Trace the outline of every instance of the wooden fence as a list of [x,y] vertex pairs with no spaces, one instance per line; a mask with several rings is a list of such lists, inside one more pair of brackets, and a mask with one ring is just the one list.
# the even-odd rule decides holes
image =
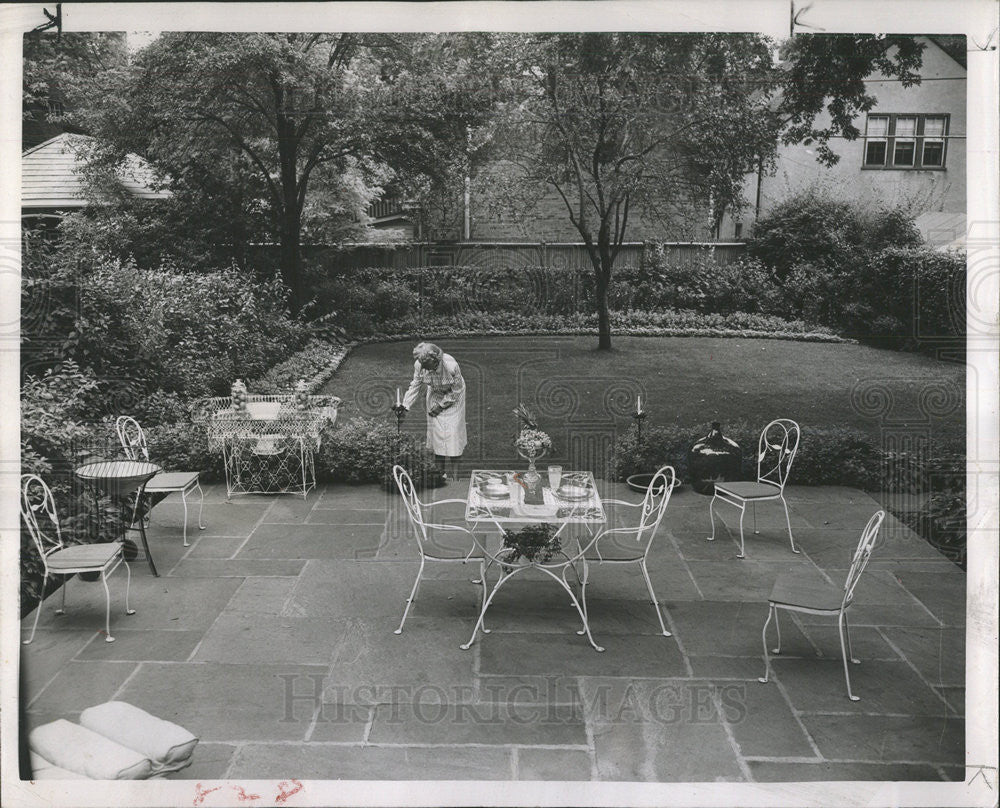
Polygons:
[[[362,268],[405,269],[423,267],[456,267],[467,266],[485,269],[508,269],[526,267],[542,267],[547,269],[590,270],[591,260],[583,243],[465,242],[461,243],[414,243],[397,246],[370,245],[366,244],[337,247],[311,245],[302,247],[306,263],[339,273]],[[742,255],[745,247],[744,243],[662,243],[666,261],[671,264],[682,265],[710,255],[719,263],[728,264]],[[647,256],[647,242],[628,242],[623,245],[615,266],[641,268]],[[273,260],[277,258],[277,246],[263,245],[258,248],[260,259]]]

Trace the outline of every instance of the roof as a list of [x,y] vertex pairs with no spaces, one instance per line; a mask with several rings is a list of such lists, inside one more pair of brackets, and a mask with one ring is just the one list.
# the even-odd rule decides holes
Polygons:
[[[94,139],[81,135],[63,133],[22,153],[22,209],[82,208],[89,204],[84,191],[84,184],[78,170],[84,166],[82,147]],[[170,192],[153,190],[154,172],[144,159],[130,154],[123,169],[119,173],[119,178],[125,188],[136,197],[150,199],[170,198]]]
[[916,217],[915,223],[929,247],[940,250],[955,249],[966,249],[966,215],[962,213],[944,212],[927,212]]

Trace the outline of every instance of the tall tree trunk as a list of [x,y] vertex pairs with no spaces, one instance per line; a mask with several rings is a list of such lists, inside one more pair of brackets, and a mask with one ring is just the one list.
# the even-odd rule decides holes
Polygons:
[[305,303],[306,291],[304,287],[302,278],[300,238],[301,228],[300,216],[297,208],[294,204],[290,210],[286,208],[281,214],[280,235],[280,269],[282,280],[289,289],[292,308],[297,310]]
[[596,292],[596,302],[598,317],[599,341],[598,350],[611,350],[611,334],[608,295],[610,280],[609,274],[602,267],[596,270],[597,277]]

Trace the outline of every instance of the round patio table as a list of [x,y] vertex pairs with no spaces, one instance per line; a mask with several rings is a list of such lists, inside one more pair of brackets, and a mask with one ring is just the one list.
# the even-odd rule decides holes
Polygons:
[[[74,469],[74,474],[87,485],[91,487],[96,499],[98,493],[102,493],[120,502],[125,526],[122,537],[124,543],[126,539],[125,534],[136,523],[150,569],[154,577],[158,575],[149,547],[145,530],[144,520],[139,512],[139,506],[146,483],[163,469],[158,465],[147,461],[123,460],[103,460],[86,463]],[[128,505],[122,501],[133,493],[137,495],[131,516],[127,515]]]

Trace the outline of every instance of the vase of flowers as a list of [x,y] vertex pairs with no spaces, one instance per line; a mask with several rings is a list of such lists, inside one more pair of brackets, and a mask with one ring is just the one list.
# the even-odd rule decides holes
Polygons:
[[540,481],[540,476],[535,469],[535,461],[552,448],[551,438],[544,432],[537,428],[537,423],[533,415],[522,403],[513,412],[518,417],[522,424],[521,430],[514,442],[516,450],[521,457],[529,461],[529,467],[522,479],[531,490],[535,489]]

